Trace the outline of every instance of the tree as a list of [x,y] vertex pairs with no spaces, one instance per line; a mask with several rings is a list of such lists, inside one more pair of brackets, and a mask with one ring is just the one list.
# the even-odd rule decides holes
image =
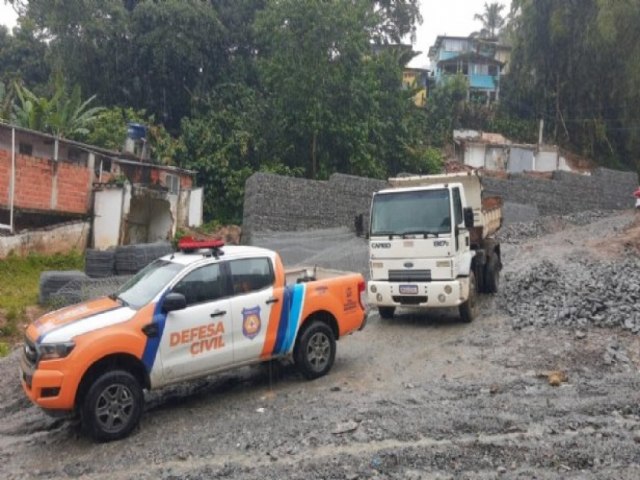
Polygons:
[[484,7],[484,12],[481,14],[475,14],[473,19],[482,22],[483,28],[480,33],[480,37],[495,38],[505,22],[505,20],[502,16],[501,13],[505,6],[497,2],[489,4],[485,2]]
[[61,76],[57,76],[55,92],[51,98],[39,97],[26,87],[15,83],[16,96],[19,102],[14,104],[12,122],[18,125],[35,130],[44,131],[60,137],[72,138],[75,136],[88,134],[88,129],[103,109],[102,107],[89,107],[95,99],[95,95],[86,100],[82,100],[80,87],[76,85],[69,93]]

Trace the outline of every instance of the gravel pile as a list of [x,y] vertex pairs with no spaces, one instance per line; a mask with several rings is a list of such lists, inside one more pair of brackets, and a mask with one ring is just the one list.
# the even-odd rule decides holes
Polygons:
[[115,251],[115,272],[119,275],[128,275],[136,273],[154,260],[158,258],[173,252],[171,244],[167,242],[157,242],[155,243],[118,246]]
[[85,272],[89,277],[96,278],[101,278],[113,276],[115,271],[115,250],[108,250],[104,251],[91,249],[87,249],[85,253]]
[[555,215],[540,217],[530,222],[521,222],[511,223],[503,226],[497,235],[498,240],[504,243],[513,244],[518,244],[526,240],[538,238],[544,235],[558,231],[570,226],[581,226],[589,224],[597,220],[611,215],[611,212],[595,210],[597,211],[590,211],[578,212],[570,215],[560,216]]
[[41,273],[39,285],[39,303],[44,304],[49,302],[51,296],[67,285],[72,282],[89,280],[86,274],[80,271],[73,270],[71,271],[48,271]]
[[640,258],[629,256],[612,263],[604,263],[582,258],[567,259],[562,267],[547,260],[537,264],[525,271],[505,274],[502,291],[498,298],[498,304],[510,314],[515,329],[530,326],[540,327],[550,325],[581,328],[592,326],[603,327],[621,327],[634,333],[640,333]]

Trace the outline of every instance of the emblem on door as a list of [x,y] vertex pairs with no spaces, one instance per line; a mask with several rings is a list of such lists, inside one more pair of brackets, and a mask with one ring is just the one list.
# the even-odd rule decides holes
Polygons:
[[254,338],[260,333],[261,327],[260,308],[261,307],[257,306],[252,308],[242,310],[243,320],[243,335],[250,339]]

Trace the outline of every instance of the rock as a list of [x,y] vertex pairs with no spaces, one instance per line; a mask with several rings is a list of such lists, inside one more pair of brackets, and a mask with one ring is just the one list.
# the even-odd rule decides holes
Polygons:
[[358,427],[358,423],[352,420],[346,422],[338,424],[331,432],[332,434],[337,435],[351,432],[355,431]]
[[547,374],[548,381],[549,385],[554,386],[558,386],[568,381],[568,377],[565,371],[552,371]]

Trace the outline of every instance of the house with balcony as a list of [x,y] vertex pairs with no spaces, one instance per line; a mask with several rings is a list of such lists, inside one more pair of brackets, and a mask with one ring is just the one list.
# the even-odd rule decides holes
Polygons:
[[473,35],[468,37],[438,36],[433,46],[429,48],[428,56],[432,65],[432,70],[436,86],[444,81],[448,77],[460,74],[466,77],[468,81],[467,99],[471,101],[477,101],[489,103],[499,100],[500,92],[500,79],[507,71],[510,54],[510,47],[499,43],[499,39],[478,37]]

